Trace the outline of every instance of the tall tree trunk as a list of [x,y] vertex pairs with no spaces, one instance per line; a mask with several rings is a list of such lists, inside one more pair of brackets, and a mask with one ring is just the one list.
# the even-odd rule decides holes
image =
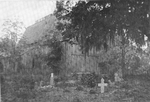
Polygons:
[[4,59],[2,59],[1,61],[3,68],[4,73],[6,68]]
[[124,77],[125,73],[125,53],[126,55],[125,50],[125,34],[123,32],[121,38],[122,36],[121,40],[122,38],[122,47],[121,48],[122,52],[121,56],[122,55],[121,66],[122,68],[121,69],[122,73],[121,71],[122,75],[122,79]]
[[125,47],[126,46],[122,45],[122,60],[121,64],[122,70],[122,78],[125,74]]

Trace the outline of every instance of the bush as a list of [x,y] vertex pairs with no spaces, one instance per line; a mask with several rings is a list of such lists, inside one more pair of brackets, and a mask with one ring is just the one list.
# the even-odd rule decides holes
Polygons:
[[15,100],[17,102],[18,102],[19,99],[23,100],[27,100],[25,101],[28,102],[28,100],[35,98],[35,94],[36,96],[35,92],[36,92],[34,88],[35,84],[34,86],[35,83],[34,80],[31,75],[14,74],[13,74],[11,76],[7,75],[5,77],[4,89],[4,93],[3,96],[4,94],[3,100],[5,101],[9,101],[7,102]]
[[109,83],[109,80],[112,80],[111,76],[110,76],[106,74],[98,75],[93,72],[94,73],[84,74],[82,75],[81,80],[82,81],[80,81],[82,85],[84,85],[88,87],[94,87],[99,83],[101,83],[101,79],[103,78],[105,83]]
[[89,74],[83,74],[81,78],[81,84],[86,86],[89,87],[95,87],[97,85],[98,75],[94,74],[96,73],[91,73]]

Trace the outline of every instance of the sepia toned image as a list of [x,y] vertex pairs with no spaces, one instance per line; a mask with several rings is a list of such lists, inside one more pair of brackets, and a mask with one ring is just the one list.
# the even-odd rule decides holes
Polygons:
[[150,0],[0,0],[0,102],[150,102],[150,16]]

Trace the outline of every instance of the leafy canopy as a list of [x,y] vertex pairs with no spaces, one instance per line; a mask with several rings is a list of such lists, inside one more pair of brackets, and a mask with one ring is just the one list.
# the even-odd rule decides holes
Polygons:
[[[136,42],[136,43],[141,45],[145,43],[144,38],[145,36],[150,37],[149,30],[149,13],[148,15],[149,9],[149,0],[100,0],[98,1],[91,1],[87,2],[83,1],[79,1],[76,5],[71,8],[71,10],[68,10],[68,5],[65,5],[63,1],[57,2],[57,9],[55,13],[57,18],[62,21],[58,23],[57,28],[58,29],[62,31],[63,38],[68,40],[69,41],[76,41],[81,47],[83,51],[88,52],[90,49],[95,48],[99,51],[102,45],[106,48],[108,47],[108,42],[113,42],[116,35],[122,36],[122,41],[124,44],[126,40],[130,40]],[[63,19],[64,23],[62,20]]]

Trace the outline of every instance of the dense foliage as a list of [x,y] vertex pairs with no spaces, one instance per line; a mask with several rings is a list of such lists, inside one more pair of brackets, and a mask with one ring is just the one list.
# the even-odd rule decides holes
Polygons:
[[[103,76],[99,76],[94,73],[87,74],[83,74],[80,81],[81,81],[82,85],[90,87],[95,87],[102,77],[107,81],[113,77],[115,71],[121,67],[121,60],[125,62],[122,63],[126,64],[126,68],[129,73],[141,74],[145,74],[146,76],[139,75],[142,81],[148,76],[147,80],[149,81],[149,77],[146,73],[150,72],[149,55],[149,48],[144,51],[139,46],[145,43],[145,36],[149,37],[149,11],[149,0],[100,0],[98,1],[91,1],[87,2],[83,1],[79,1],[75,6],[71,7],[69,1],[66,2],[64,1],[57,2],[57,9],[55,13],[56,16],[60,22],[58,22],[57,28],[63,37],[63,41],[73,42],[79,44],[83,52],[86,54],[93,48],[100,50],[102,46],[107,49],[107,53],[102,52],[103,61],[98,65],[104,73],[108,74],[108,77]],[[39,84],[41,80],[45,81],[45,85],[49,84],[50,73],[54,71],[55,75],[60,74],[64,70],[61,63],[63,54],[63,49],[62,42],[57,38],[57,34],[51,38],[47,37],[29,46],[34,48],[35,52],[29,54],[34,57],[32,61],[33,65],[32,68],[28,68],[28,66],[24,66],[18,63],[17,72],[14,65],[15,70],[5,70],[1,77],[2,87],[2,95],[4,102],[14,102],[27,102],[31,99],[35,99],[36,95],[35,81]],[[12,31],[8,28],[13,27],[17,31],[17,23],[12,23],[7,20],[6,25],[11,26],[3,30],[9,35],[0,41],[0,47],[1,47],[0,51],[5,53],[8,57],[3,56],[8,62],[12,61],[17,62],[21,62],[20,57],[22,49],[17,47],[17,39],[16,32]],[[49,49],[46,54],[40,52],[43,47],[48,47]],[[45,63],[49,66],[43,68],[40,63]],[[120,99],[123,97],[118,92],[119,98]],[[112,42],[115,45],[110,46]],[[12,65],[7,68],[12,68]],[[133,88],[136,85],[132,85]],[[65,91],[70,94],[69,91]],[[138,96],[137,92],[135,96]],[[40,59],[36,62],[35,60]],[[126,93],[122,91],[123,94]],[[132,44],[135,43],[135,46]],[[124,97],[127,95],[123,95]]]
[[[75,39],[83,48],[86,52],[92,48],[93,47],[100,48],[101,44],[107,46],[107,41],[114,40],[114,36],[117,34],[122,36],[126,39],[130,39],[140,44],[144,44],[144,35],[148,36],[149,38],[149,30],[148,32],[149,24],[149,17],[148,12],[149,2],[145,0],[125,0],[127,1],[119,0],[101,0],[99,1],[91,1],[87,3],[83,1],[79,1],[75,6],[74,5],[70,11],[69,11],[66,6],[62,3],[58,3],[56,15],[59,19],[67,20],[70,22],[66,23],[63,23],[59,22],[58,29],[63,31],[63,35],[64,39],[68,39],[70,40]],[[64,25],[62,26],[59,25]]]
[[62,42],[60,41],[54,36],[53,38],[46,41],[44,42],[48,44],[46,45],[52,50],[50,51],[49,52],[45,57],[46,58],[44,58],[47,63],[47,65],[51,67],[53,72],[58,75],[62,69],[61,68],[61,64],[63,63],[61,63],[63,55],[63,49]]
[[22,102],[26,101],[26,102],[30,99],[34,99],[36,96],[35,84],[35,80],[33,76],[31,74],[27,74],[25,71],[24,74],[20,73],[19,75],[19,73],[9,72],[10,73],[6,72],[8,73],[3,74],[3,78],[4,82],[2,84],[2,99],[4,102],[7,101],[5,102],[9,101],[8,102],[14,101],[17,102],[21,101]]
[[95,73],[91,73],[89,74],[83,74],[81,78],[81,84],[88,87],[95,87],[97,85],[98,77]]
[[[50,80],[50,73],[53,72],[57,75],[60,71],[60,67],[62,55],[62,47],[61,42],[57,39],[56,35],[52,37],[48,37],[53,35],[51,34],[50,34],[46,37],[40,39],[36,42],[29,44],[25,42],[19,42],[19,45],[18,43],[18,39],[17,32],[12,32],[20,28],[21,30],[21,27],[17,26],[18,22],[9,22],[6,21],[4,28],[8,28],[4,30],[7,35],[1,40],[0,44],[1,48],[0,51],[4,54],[2,55],[1,56],[1,61],[4,61],[3,71],[2,75],[5,82],[2,83],[2,100],[10,102],[10,101],[21,102],[26,102],[36,97],[37,88],[36,85],[37,83],[37,86],[40,86],[40,82],[43,81],[43,85],[48,85]],[[9,24],[10,23],[14,24],[10,27],[6,27],[10,25]],[[13,26],[15,30],[10,30],[13,29]],[[13,67],[12,63],[13,64],[15,65]],[[28,62],[25,60],[29,60]]]
[[122,59],[121,61],[122,65],[122,69],[124,73],[125,65],[125,45],[130,43],[133,42],[138,46],[145,44],[145,36],[150,37],[149,30],[149,1],[147,0],[104,0],[94,1],[90,0],[89,2],[81,1],[80,1],[74,6],[68,6],[69,2],[64,2],[63,0],[59,2],[57,2],[57,9],[55,13],[56,17],[60,20],[57,27],[58,30],[62,31],[63,38],[69,42],[71,41],[76,42],[79,44],[83,52],[86,54],[93,48],[97,49],[95,50],[99,50],[103,47],[107,50],[108,46],[113,43],[115,39],[115,36],[120,36],[121,40],[121,44],[120,46],[122,50],[122,56],[121,54]]

